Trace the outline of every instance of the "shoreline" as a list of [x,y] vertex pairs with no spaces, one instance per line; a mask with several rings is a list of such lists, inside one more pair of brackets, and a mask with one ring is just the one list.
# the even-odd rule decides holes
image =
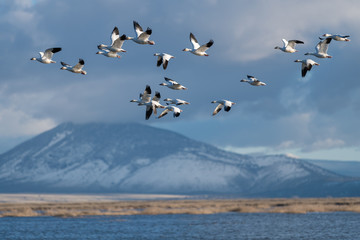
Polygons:
[[[282,213],[303,214],[311,212],[341,212],[348,211],[360,213],[360,197],[338,198],[275,198],[253,199],[197,199],[190,196],[178,195],[116,194],[103,195],[59,194],[16,194],[17,196],[6,194],[8,200],[18,197],[17,201],[5,201],[5,194],[0,194],[0,217],[35,217],[44,216],[67,217],[100,216],[135,215],[187,214],[210,214],[234,212],[237,213]],[[36,195],[43,200],[37,202],[31,201],[30,195]]]

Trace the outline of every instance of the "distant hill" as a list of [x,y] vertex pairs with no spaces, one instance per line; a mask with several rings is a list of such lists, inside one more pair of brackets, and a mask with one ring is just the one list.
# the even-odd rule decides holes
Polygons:
[[360,196],[359,188],[360,184],[359,179],[345,177],[308,162],[283,155],[254,157],[227,152],[210,145],[190,139],[174,132],[134,123],[118,124],[92,123],[82,124],[64,123],[21,144],[0,156],[0,192],[56,192],[117,193],[121,192],[134,193],[210,194],[222,194],[244,197],[281,197]]
[[319,166],[323,168],[341,175],[351,177],[360,177],[360,161],[343,161],[323,160],[316,160],[304,159],[307,161],[311,163]]

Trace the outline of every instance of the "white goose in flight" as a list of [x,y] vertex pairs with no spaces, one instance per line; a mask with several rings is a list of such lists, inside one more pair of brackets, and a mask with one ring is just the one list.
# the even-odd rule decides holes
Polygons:
[[126,52],[126,50],[122,49],[122,46],[125,40],[128,40],[127,36],[124,34],[121,36],[119,36],[119,31],[117,27],[114,27],[114,28],[111,35],[111,46],[102,44],[98,45],[98,49],[101,50],[107,49],[108,50],[114,52]]
[[153,112],[154,112],[155,116],[157,113],[157,108],[165,108],[165,106],[162,106],[160,103],[161,96],[159,92],[156,91],[154,96],[151,101],[148,102],[143,105],[146,105],[146,115],[145,119],[148,120]]
[[203,56],[210,56],[206,53],[206,49],[207,50],[213,45],[214,41],[212,40],[205,44],[200,46],[200,45],[195,37],[191,32],[190,35],[190,42],[192,43],[193,47],[193,49],[186,48],[182,50],[185,51],[190,52],[194,54],[194,55]]
[[210,103],[218,103],[218,105],[215,109],[212,114],[213,116],[216,115],[224,106],[224,110],[227,112],[230,111],[231,108],[235,103],[228,100],[216,100],[218,101],[213,101]]
[[267,84],[265,83],[260,81],[256,78],[252,76],[248,75],[247,74],[247,79],[243,79],[239,81],[242,82],[248,82],[250,85],[255,86],[264,86]]
[[187,90],[187,88],[173,80],[169,78],[165,77],[164,78],[167,83],[162,83],[159,85],[164,86],[165,86],[171,89],[176,90]]
[[[336,35],[330,34],[323,34],[322,36],[326,38],[330,38],[336,41],[349,41],[351,40],[347,38],[351,36],[347,35],[343,35],[335,34]],[[320,37],[321,41],[322,40],[325,39]]]
[[140,93],[139,99],[134,99],[129,101],[132,102],[138,103],[139,106],[144,104],[150,102],[151,98],[151,89],[149,85],[146,85],[146,87],[143,93]]
[[296,44],[304,44],[304,42],[299,40],[291,40],[287,41],[286,39],[282,39],[283,45],[283,47],[276,46],[275,49],[278,49],[284,52],[291,53],[298,52],[295,48]]
[[117,52],[110,51],[107,49],[102,49],[102,51],[95,52],[97,53],[95,54],[103,55],[107,57],[114,58],[121,58],[120,54],[119,56]]
[[83,59],[79,59],[79,62],[74,66],[72,66],[63,62],[61,62],[61,65],[64,67],[61,67],[61,70],[67,70],[74,73],[80,73],[84,75],[88,74],[87,73],[84,69],[83,71],[82,69],[85,63]]
[[303,60],[296,60],[293,62],[300,62],[302,63],[301,74],[302,72],[302,77],[305,77],[307,72],[311,70],[313,65],[321,65],[317,63],[311,59],[305,59]]
[[333,38],[325,38],[324,40],[319,42],[316,46],[315,48],[316,52],[309,52],[304,54],[307,55],[311,55],[315,56],[319,58],[331,58],[333,57],[328,54],[327,55],[328,47],[329,45],[332,39]]
[[166,106],[164,111],[160,114],[158,118],[160,118],[164,116],[170,112],[171,111],[173,111],[173,117],[176,118],[174,117],[179,117],[181,112],[183,111],[179,108],[174,106]]
[[158,56],[157,61],[157,67],[160,67],[162,63],[163,67],[163,68],[165,71],[168,65],[168,61],[169,63],[170,59],[175,58],[175,57],[169,54],[165,53],[155,53],[154,56]]
[[153,45],[156,43],[153,41],[149,40],[149,38],[152,33],[152,29],[151,29],[148,27],[146,31],[143,31],[142,27],[140,26],[138,22],[134,21],[133,22],[134,28],[136,35],[136,37],[127,37],[127,40],[132,40],[137,43],[140,44],[148,44]]
[[58,52],[62,50],[62,48],[56,47],[54,48],[50,48],[45,50],[45,52],[39,52],[40,57],[36,58],[34,57],[29,60],[35,60],[45,64],[56,63],[56,62],[52,60],[53,55]]
[[173,99],[167,98],[163,100],[167,102],[166,104],[168,105],[172,104],[177,105],[189,105],[190,103],[184,100],[178,99]]

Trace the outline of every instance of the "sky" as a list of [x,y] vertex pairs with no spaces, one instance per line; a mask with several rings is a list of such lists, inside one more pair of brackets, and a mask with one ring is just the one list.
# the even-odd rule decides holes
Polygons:
[[[0,59],[0,151],[4,151],[21,142],[65,122],[136,122],[175,131],[191,138],[211,144],[224,149],[246,154],[288,154],[294,157],[333,160],[360,160],[360,72],[358,56],[360,52],[360,1],[306,1],[226,0],[173,1],[157,0],[95,0],[91,1],[69,0],[2,0],[0,4],[0,43],[2,47]],[[178,98],[191,102],[186,106],[181,106],[182,112],[180,117],[174,119],[171,114],[159,119],[152,116],[150,120],[145,121],[145,108],[129,102],[143,92],[147,83],[154,91],[159,91],[163,98]],[[109,44],[111,32],[116,25],[122,35],[134,36],[133,23],[134,19],[145,29],[149,26],[153,31],[150,38],[156,45],[140,45],[127,40],[122,47],[127,51],[118,59],[96,55],[98,43]],[[305,59],[304,53],[312,52],[323,33],[350,35],[351,42],[330,42],[328,53],[334,57],[329,59],[310,58],[319,63],[305,77],[301,78],[301,64],[295,63],[296,59]],[[181,49],[192,47],[188,37],[191,31],[202,44],[214,39],[214,45],[207,51],[208,57],[194,55]],[[62,51],[54,55],[55,64],[43,64],[29,59],[50,47],[61,47]],[[87,75],[75,74],[60,70],[60,60],[74,66],[80,58],[84,58]],[[273,48],[282,45],[282,38],[303,40],[304,44],[298,44],[296,53],[285,53]],[[216,105],[210,101],[226,98],[236,103],[229,112],[220,111],[217,116],[211,116]],[[167,69],[157,68],[154,54],[163,52],[176,56],[170,62]],[[159,85],[166,76],[186,86],[189,90],[175,91]],[[268,85],[260,87],[255,87],[239,81],[251,74]]]

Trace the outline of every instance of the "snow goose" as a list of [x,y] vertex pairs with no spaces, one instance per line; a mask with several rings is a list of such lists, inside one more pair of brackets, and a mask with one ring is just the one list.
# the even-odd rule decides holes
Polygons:
[[143,105],[148,102],[150,102],[151,98],[151,89],[149,85],[146,85],[146,87],[143,93],[140,93],[139,99],[134,99],[129,101],[131,102],[135,102],[139,104],[137,105]]
[[193,49],[186,48],[182,50],[185,51],[190,52],[194,54],[194,55],[203,56],[210,56],[206,53],[206,49],[207,50],[213,45],[214,41],[212,40],[205,44],[200,46],[197,40],[193,34],[191,32],[190,35],[190,42],[192,43],[193,47]]
[[174,106],[166,106],[164,111],[160,114],[158,118],[160,118],[164,116],[170,112],[171,111],[173,111],[173,117],[176,118],[174,117],[179,117],[181,112],[183,111],[179,108]]
[[122,44],[123,46],[124,41],[128,39],[126,35],[124,34],[121,36],[119,36],[119,31],[117,27],[115,27],[112,32],[111,37],[111,44],[110,46],[102,44],[98,45],[98,49],[101,50],[106,49],[113,52],[126,52],[126,50],[122,49]]
[[163,100],[167,102],[166,104],[168,105],[170,104],[179,105],[189,105],[190,103],[184,100],[178,99],[173,99],[167,98]]
[[52,60],[53,54],[58,52],[62,50],[62,48],[56,47],[54,48],[50,48],[45,50],[45,52],[39,52],[40,57],[36,58],[34,57],[29,60],[36,60],[40,62],[45,64],[56,63],[56,62]]
[[151,29],[148,27],[146,31],[143,31],[142,27],[140,26],[138,22],[134,21],[133,22],[134,28],[136,35],[136,37],[127,37],[127,40],[132,40],[137,43],[140,44],[148,44],[153,45],[156,43],[153,41],[149,40],[149,38],[152,33],[152,29]]
[[[347,35],[343,35],[335,34],[336,35],[330,34],[323,34],[322,36],[326,38],[330,38],[336,41],[349,41],[351,40],[347,38],[351,36]],[[325,39],[320,37],[321,41],[322,40]]]
[[162,83],[159,85],[164,86],[165,86],[171,89],[176,90],[187,90],[187,88],[173,80],[169,78],[165,77],[164,78],[167,83]]
[[109,51],[108,49],[102,49],[102,51],[95,52],[97,53],[95,54],[103,55],[107,57],[114,58],[121,58],[120,54],[119,56],[118,53],[113,51]]
[[296,60],[293,62],[300,62],[302,63],[301,74],[302,72],[302,77],[306,77],[305,76],[308,70],[309,71],[310,71],[313,65],[321,65],[317,63],[311,59],[305,59],[303,60]]
[[157,108],[165,108],[165,106],[162,106],[160,103],[161,96],[159,92],[155,92],[155,94],[151,101],[148,102],[143,105],[146,105],[146,115],[145,119],[148,120],[153,112],[154,112],[155,116],[157,113]]
[[291,53],[298,52],[295,48],[296,44],[304,44],[304,42],[299,40],[291,40],[287,41],[286,39],[282,39],[283,45],[283,47],[276,46],[275,49],[278,49],[284,52]]
[[327,54],[328,47],[332,39],[333,38],[327,38],[322,41],[321,41],[317,44],[315,48],[316,52],[309,52],[304,54],[307,55],[311,55],[315,56],[319,58],[331,58],[333,57]]
[[157,67],[160,67],[162,63],[163,67],[163,69],[166,70],[168,63],[171,60],[169,59],[175,58],[175,57],[169,54],[165,53],[155,53],[154,56],[158,56],[157,63]]
[[252,76],[248,75],[247,74],[247,79],[243,79],[239,81],[242,82],[248,82],[250,85],[255,86],[264,86],[267,84],[265,83],[260,81],[256,78]]
[[64,67],[61,67],[61,70],[67,70],[74,73],[80,73],[84,75],[88,74],[87,73],[84,69],[83,71],[82,69],[85,63],[83,59],[79,59],[79,62],[74,66],[72,66],[63,62],[61,62],[61,65]]
[[230,111],[232,105],[236,104],[235,103],[228,100],[216,100],[218,101],[213,101],[210,103],[218,103],[218,105],[215,109],[212,114],[213,116],[216,115],[224,106],[224,109],[226,112]]

